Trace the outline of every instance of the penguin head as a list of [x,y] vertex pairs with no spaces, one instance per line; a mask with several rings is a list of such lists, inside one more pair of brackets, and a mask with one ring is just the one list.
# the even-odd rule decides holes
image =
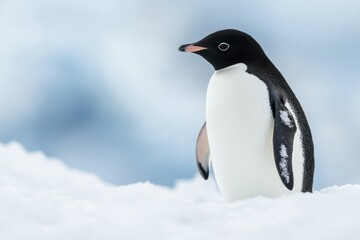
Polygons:
[[209,35],[197,42],[190,44],[185,44],[179,47],[179,51],[195,53],[201,56],[209,62],[213,66],[215,70],[220,70],[222,69],[238,63],[243,63],[247,65],[256,63],[258,64],[261,59],[266,59],[265,54],[258,43],[249,35],[243,32],[232,29],[228,29],[215,32]]

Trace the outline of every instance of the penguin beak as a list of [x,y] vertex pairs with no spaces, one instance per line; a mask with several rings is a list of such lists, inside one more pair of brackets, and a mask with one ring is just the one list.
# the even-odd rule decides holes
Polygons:
[[206,47],[198,46],[197,46],[193,44],[184,44],[179,47],[179,51],[188,52],[192,53],[207,49]]

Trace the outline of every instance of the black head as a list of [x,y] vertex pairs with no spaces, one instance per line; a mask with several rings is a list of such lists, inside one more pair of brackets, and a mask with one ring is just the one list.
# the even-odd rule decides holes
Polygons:
[[228,29],[215,32],[209,35],[197,42],[190,44],[185,44],[179,47],[180,51],[196,53],[204,58],[217,70],[219,70],[238,63],[243,63],[247,65],[262,64],[267,61],[267,58],[260,46],[250,35],[240,31],[232,29]]

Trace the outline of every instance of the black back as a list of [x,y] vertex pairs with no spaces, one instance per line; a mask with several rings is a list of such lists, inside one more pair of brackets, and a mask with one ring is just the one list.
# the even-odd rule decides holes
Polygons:
[[[314,161],[314,149],[312,137],[310,128],[304,112],[300,104],[295,95],[288,84],[284,78],[281,74],[271,62],[268,58],[268,64],[264,66],[248,65],[247,72],[256,76],[263,81],[264,81],[268,88],[269,92],[270,99],[270,103],[273,103],[276,98],[280,96],[280,98],[285,99],[293,106],[293,111],[297,118],[300,132],[301,132],[302,148],[305,160],[304,165],[304,174],[303,181],[302,192],[312,192],[314,169],[315,166]],[[272,112],[275,117],[275,112],[274,105],[271,104]]]

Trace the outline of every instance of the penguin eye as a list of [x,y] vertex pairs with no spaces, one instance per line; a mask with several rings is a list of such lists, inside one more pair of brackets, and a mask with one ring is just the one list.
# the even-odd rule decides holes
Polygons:
[[218,47],[220,51],[224,51],[223,52],[228,50],[230,46],[228,43],[223,42],[219,44]]

